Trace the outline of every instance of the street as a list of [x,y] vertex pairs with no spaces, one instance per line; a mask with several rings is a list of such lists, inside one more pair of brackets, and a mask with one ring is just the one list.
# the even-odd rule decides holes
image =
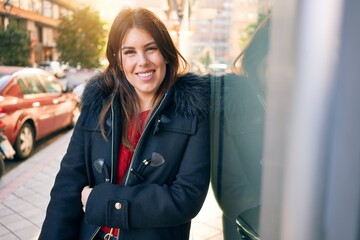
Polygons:
[[[61,130],[42,139],[38,141],[35,145],[35,146],[33,154],[34,155],[39,152],[46,148],[48,146],[53,142],[60,138],[72,129],[67,128]],[[6,160],[5,161],[5,174],[9,172],[13,169],[15,168],[26,160],[21,160],[14,158],[16,159]]]
[[85,69],[77,70],[73,68],[71,68],[67,73],[66,78],[68,82],[68,85],[72,87],[77,86],[77,85],[82,83],[92,77],[98,70],[96,69]]

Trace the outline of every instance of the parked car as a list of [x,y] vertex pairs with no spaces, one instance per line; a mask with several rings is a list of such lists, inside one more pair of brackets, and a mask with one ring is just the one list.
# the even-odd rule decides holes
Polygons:
[[57,78],[59,79],[65,90],[68,86],[67,72],[68,66],[66,65],[64,65],[57,61],[46,61],[38,64],[38,68],[42,69],[52,74]]
[[60,62],[54,61],[46,61],[38,64],[38,67],[47,71],[51,73],[57,77],[58,78],[62,78],[66,76],[66,71],[67,67],[63,66]]
[[36,141],[61,129],[74,126],[80,113],[78,97],[71,92],[64,91],[60,82],[55,76],[43,70],[36,68],[15,67],[7,66],[0,66],[0,124],[5,124],[5,135],[13,146],[16,152],[16,157],[20,159],[26,159],[31,155]]
[[14,157],[15,153],[15,151],[5,135],[4,136],[5,125],[0,122],[0,178],[2,177],[5,171],[5,167],[4,160],[7,159],[11,159]]

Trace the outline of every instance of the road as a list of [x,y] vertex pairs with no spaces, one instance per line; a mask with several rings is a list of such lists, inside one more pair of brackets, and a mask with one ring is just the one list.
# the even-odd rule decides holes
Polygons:
[[[35,145],[34,152],[33,150],[32,156],[36,154],[44,149],[52,143],[64,136],[67,132],[71,131],[71,129],[67,128],[66,128],[48,136],[38,141]],[[16,159],[9,160],[5,160],[5,175],[13,169],[18,166],[26,160],[21,160],[14,158]]]
[[76,71],[78,70],[71,68],[68,72],[66,78],[70,87],[73,87],[87,80],[92,76],[99,70],[95,69],[83,69]]

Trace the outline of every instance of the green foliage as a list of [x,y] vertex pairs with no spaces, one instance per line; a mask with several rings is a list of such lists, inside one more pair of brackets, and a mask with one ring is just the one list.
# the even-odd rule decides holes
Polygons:
[[215,54],[213,49],[209,47],[205,47],[200,53],[197,58],[197,59],[200,63],[204,65],[205,69],[206,67],[207,69],[210,64],[215,62]]
[[0,32],[0,65],[19,66],[28,66],[29,64],[28,60],[30,55],[30,39],[25,31],[19,28],[16,23],[11,22],[6,30]]
[[241,37],[240,40],[240,47],[242,48],[248,44],[253,35],[254,35],[255,31],[261,22],[265,19],[267,15],[263,14],[259,14],[258,17],[257,21],[253,23],[248,25],[245,29],[245,36]]
[[82,67],[98,67],[100,64],[100,59],[105,43],[106,32],[104,26],[105,25],[100,19],[98,13],[94,12],[88,7],[77,10],[75,10],[72,16],[62,17],[58,29],[59,35],[57,41],[57,48],[60,54],[60,61],[68,62],[75,67],[79,62]]

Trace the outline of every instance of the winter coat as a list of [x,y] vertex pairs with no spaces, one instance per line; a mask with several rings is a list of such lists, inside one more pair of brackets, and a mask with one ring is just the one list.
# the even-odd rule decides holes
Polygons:
[[[97,85],[97,81],[102,81],[101,77],[95,77],[88,83],[84,93],[82,110],[51,192],[51,197],[46,216],[39,239],[47,240],[58,239],[92,239],[96,234],[100,225],[120,229],[120,240],[182,240],[189,239],[190,223],[199,211],[206,197],[210,176],[209,121],[209,83],[203,78],[192,73],[180,77],[177,81],[167,92],[157,108],[153,111],[135,150],[130,166],[121,184],[116,184],[122,121],[119,96],[112,97],[112,106],[107,118],[105,127],[109,137],[105,140],[100,132],[99,117],[103,105],[110,97]],[[82,211],[81,192],[87,184],[93,188],[86,205],[86,214]],[[102,160],[105,166],[98,168]],[[134,174],[131,169],[141,174]],[[152,160],[157,163],[151,165]]]

